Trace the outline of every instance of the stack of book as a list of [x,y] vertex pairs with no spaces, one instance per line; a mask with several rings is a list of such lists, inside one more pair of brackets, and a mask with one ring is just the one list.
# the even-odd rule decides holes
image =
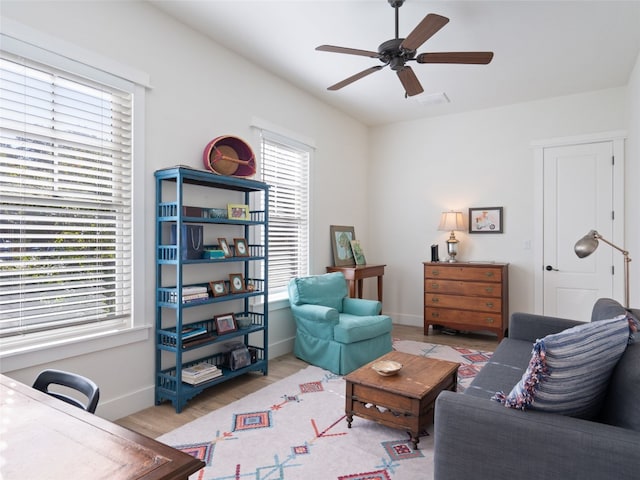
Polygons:
[[208,381],[217,377],[222,376],[222,370],[215,365],[204,362],[182,369],[182,381],[192,385],[196,385]]
[[[209,298],[208,290],[206,286],[191,286],[187,287],[182,287],[182,303],[188,303],[205,299]],[[170,302],[176,303],[177,293],[172,293],[170,297]]]

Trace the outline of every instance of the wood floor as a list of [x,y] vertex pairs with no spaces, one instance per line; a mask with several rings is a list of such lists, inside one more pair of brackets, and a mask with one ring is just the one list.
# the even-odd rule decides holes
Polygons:
[[[251,373],[237,377],[208,390],[190,400],[181,413],[177,414],[169,401],[157,406],[153,406],[126,417],[119,419],[115,423],[150,437],[155,438],[179,427],[201,416],[235,401],[268,385],[284,378],[306,367],[308,364],[298,359],[292,354],[288,354],[269,361],[269,375],[265,376],[258,372]],[[448,335],[437,331],[430,335],[425,337],[421,328],[401,325],[394,325],[392,336],[396,339],[411,340],[457,346],[464,346],[476,349],[493,351],[498,343],[497,337],[490,335],[473,334],[469,333],[453,335]]]

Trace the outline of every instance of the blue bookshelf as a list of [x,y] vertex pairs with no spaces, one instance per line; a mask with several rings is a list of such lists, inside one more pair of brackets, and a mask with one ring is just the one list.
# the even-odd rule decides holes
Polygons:
[[[156,347],[155,374],[155,404],[171,401],[177,413],[181,412],[189,400],[205,390],[239,375],[255,372],[268,373],[268,184],[253,180],[219,175],[181,166],[156,171],[156,222],[155,343]],[[182,370],[200,363],[215,365],[222,370],[223,375],[196,385],[182,382]],[[205,258],[203,248],[218,248],[218,238],[226,238],[231,243],[235,237],[246,239],[248,250],[241,256],[231,247],[230,256],[218,258]],[[248,328],[218,333],[215,317],[229,315],[250,317],[251,323]],[[229,344],[249,350],[251,363],[233,370],[229,366]],[[227,204],[249,205],[249,215],[239,219],[229,218],[222,213],[227,209]],[[224,282],[226,294],[214,296],[209,282]],[[245,288],[238,290],[229,277],[229,272],[242,275]]]

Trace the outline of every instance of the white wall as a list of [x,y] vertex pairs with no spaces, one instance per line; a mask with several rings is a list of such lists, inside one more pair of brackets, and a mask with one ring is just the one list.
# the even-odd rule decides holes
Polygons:
[[[384,308],[398,323],[422,324],[422,292],[421,263],[429,258],[429,245],[437,241],[444,250],[445,232],[436,231],[440,212],[445,209],[501,205],[505,207],[505,235],[484,236],[460,234],[460,258],[511,262],[511,310],[531,310],[533,298],[532,251],[524,248],[525,242],[533,240],[532,141],[536,140],[605,131],[629,129],[627,212],[628,225],[627,244],[637,261],[632,262],[636,288],[631,297],[637,306],[640,253],[639,208],[632,188],[640,184],[638,132],[640,121],[640,68],[637,64],[629,87],[393,125],[370,130],[283,81],[253,66],[143,2],[26,2],[2,0],[2,18],[9,18],[148,73],[153,86],[147,97],[145,226],[147,239],[145,304],[146,318],[153,321],[154,170],[178,164],[200,167],[202,149],[210,139],[222,134],[234,134],[249,140],[256,151],[258,144],[249,127],[254,116],[314,140],[317,147],[312,166],[312,199],[311,272],[320,274],[331,261],[328,228],[329,224],[354,225],[370,263],[386,263]],[[83,372],[99,382],[103,396],[97,413],[112,420],[153,404],[153,339],[143,342],[56,362],[53,366]],[[294,330],[288,309],[271,312],[270,346],[274,355],[289,351]],[[16,379],[30,384],[41,366],[7,372]]]
[[[154,216],[155,188],[153,172],[158,169],[179,164],[202,167],[201,154],[208,141],[222,134],[237,135],[249,141],[257,153],[259,144],[249,125],[255,117],[315,141],[317,148],[312,165],[312,190],[318,199],[313,204],[311,271],[320,273],[331,262],[328,224],[349,224],[366,231],[367,181],[360,173],[365,171],[368,157],[368,131],[363,125],[325,105],[282,80],[264,72],[172,19],[145,2],[16,2],[2,0],[2,15],[27,26],[148,73],[153,87],[148,93],[146,113],[146,205],[141,217],[145,223],[147,251],[145,262],[145,315],[152,323],[154,315]],[[148,341],[72,358],[46,365],[76,371],[91,376],[100,386],[103,395],[97,413],[112,420],[153,404],[154,366],[153,336]],[[272,357],[291,351],[294,329],[289,309],[272,312],[269,336]],[[30,385],[43,365],[7,372],[13,377]]]
[[[388,264],[385,274],[385,311],[400,323],[422,325],[423,312],[423,279],[422,262],[430,260],[430,244],[439,243],[441,257],[445,257],[447,232],[437,232],[440,212],[458,208],[466,213],[468,207],[504,206],[504,234],[484,235],[455,234],[460,241],[458,258],[465,260],[508,262],[510,279],[510,311],[533,311],[533,272],[534,224],[533,154],[531,143],[537,140],[627,129],[626,109],[628,94],[626,87],[461,114],[394,124],[373,129],[371,137],[369,220],[369,242],[365,245],[367,257]],[[634,185],[638,183],[637,155],[630,154],[627,160],[631,165],[627,182],[632,194]],[[631,251],[640,251],[636,238],[627,237]],[[628,218],[637,218],[637,207],[629,207]]]
[[625,244],[632,260],[630,264],[630,306],[638,308],[640,304],[640,201],[638,193],[640,182],[640,53],[628,83],[628,91],[626,103],[627,107],[627,120],[629,136],[626,146],[625,193],[626,215]]

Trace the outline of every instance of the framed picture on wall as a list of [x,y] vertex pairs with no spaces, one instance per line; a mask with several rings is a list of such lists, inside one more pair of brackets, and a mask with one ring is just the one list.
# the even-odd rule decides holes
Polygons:
[[355,239],[355,234],[354,227],[350,226],[342,226],[330,225],[330,237],[334,262],[334,266],[349,266],[355,264],[355,259],[353,255],[353,250],[350,242]]
[[503,207],[474,207],[469,209],[469,233],[503,233]]

